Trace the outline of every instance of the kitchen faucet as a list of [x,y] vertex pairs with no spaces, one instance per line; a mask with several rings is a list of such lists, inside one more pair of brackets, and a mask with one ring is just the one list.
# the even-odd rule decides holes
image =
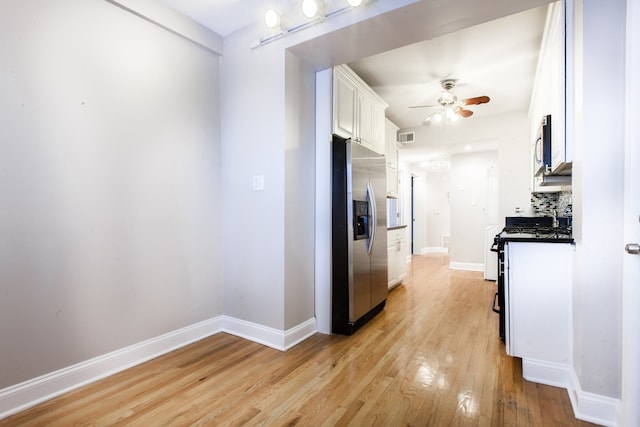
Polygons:
[[552,228],[557,228],[559,224],[558,223],[557,214],[557,210],[555,209],[551,209],[546,212],[548,215],[549,216],[553,218]]

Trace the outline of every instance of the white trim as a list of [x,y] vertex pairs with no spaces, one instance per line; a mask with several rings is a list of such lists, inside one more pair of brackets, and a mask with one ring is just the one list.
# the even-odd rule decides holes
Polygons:
[[158,2],[143,1],[137,0],[104,0],[122,9],[163,29],[181,37],[207,49],[218,55],[222,56],[223,52],[223,40],[221,36],[210,29]]
[[0,420],[14,414],[73,390],[145,362],[220,332],[226,332],[283,351],[291,348],[316,332],[316,319],[312,318],[286,331],[279,330],[226,316],[218,316],[150,339],[41,376],[0,390]]
[[605,426],[615,427],[619,425],[620,413],[620,400],[609,397],[582,391],[581,386],[575,371],[571,366],[530,359],[522,359],[523,376],[526,380],[534,382],[567,389],[575,417],[581,420]]
[[[637,96],[640,86],[637,76],[640,71],[640,9],[640,1],[626,1],[626,28],[625,93],[627,94],[625,106],[625,116],[626,130],[625,134],[624,221],[624,243],[637,242],[640,237],[637,219],[640,207],[637,195],[640,189],[639,181],[640,175],[640,150],[637,143],[640,138],[640,125],[637,118],[640,114],[640,101]],[[640,275],[638,255],[623,254],[622,328],[621,383],[621,406],[620,425],[636,426],[640,425],[640,336],[638,332],[640,324],[640,312],[638,308],[640,301],[640,290],[638,286]]]
[[224,316],[224,322],[223,331],[233,335],[253,341],[284,352],[317,332],[315,318],[310,319],[286,331],[284,331],[235,318]]
[[222,331],[222,315],[215,318],[200,322],[100,356],[41,376],[7,388],[0,390],[0,419],[4,418],[55,397],[101,379],[137,365]]
[[571,387],[568,391],[575,416],[578,419],[601,425],[614,427],[619,425],[620,409],[620,400],[609,397],[582,391],[580,383],[574,368],[570,371],[571,377]]
[[331,232],[327,232],[331,227],[331,138],[332,116],[332,68],[316,72],[316,132],[315,155],[316,159],[315,170],[315,222],[314,227],[315,249],[315,285],[314,289],[315,299],[315,316],[317,320],[317,330],[328,335],[331,331]]
[[569,366],[560,364],[537,360],[523,358],[522,361],[523,376],[526,380],[547,385],[569,389],[571,381],[571,370]]
[[425,255],[431,253],[448,253],[449,249],[445,247],[426,247],[421,249],[420,253],[421,255]]
[[484,272],[484,263],[476,263],[454,262],[450,262],[449,267],[450,269],[455,270],[476,271],[480,272]]

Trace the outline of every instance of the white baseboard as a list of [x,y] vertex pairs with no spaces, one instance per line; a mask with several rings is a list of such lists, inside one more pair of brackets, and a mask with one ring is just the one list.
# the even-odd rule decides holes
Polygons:
[[0,419],[4,418],[57,396],[147,361],[169,352],[222,331],[222,316],[219,316],[133,345],[44,375],[4,389],[0,390]]
[[570,366],[528,359],[522,359],[523,378],[529,381],[564,388],[568,391],[574,414],[577,419],[605,426],[615,427],[619,425],[620,413],[620,400],[582,391],[580,383],[574,369]]
[[282,351],[285,351],[317,332],[315,318],[310,319],[297,326],[286,331],[276,329],[230,317],[224,316],[224,322],[223,331]]
[[449,267],[450,269],[455,270],[475,271],[484,272],[484,264],[482,263],[474,263],[454,262],[450,262]]
[[420,253],[421,255],[425,255],[431,253],[448,253],[449,249],[445,247],[426,247],[421,249]]
[[571,384],[568,390],[574,413],[577,419],[605,426],[615,427],[620,425],[620,400],[613,398],[582,391],[580,382],[575,371],[572,368],[570,377],[571,379]]
[[571,382],[570,367],[565,365],[523,358],[522,360],[523,376],[526,380],[547,385],[569,389]]
[[220,332],[226,332],[283,351],[294,346],[316,332],[316,322],[314,317],[287,331],[283,331],[225,316],[220,316],[188,326],[107,354],[64,368],[4,389],[0,390],[0,420],[60,395],[142,363]]

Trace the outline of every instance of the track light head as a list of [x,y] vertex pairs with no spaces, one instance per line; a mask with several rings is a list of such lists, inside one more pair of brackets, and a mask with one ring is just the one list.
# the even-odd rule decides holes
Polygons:
[[278,12],[276,10],[272,9],[268,9],[265,13],[264,18],[265,25],[270,28],[275,28],[279,26],[280,24],[280,16]]
[[323,12],[324,8],[324,4],[322,0],[303,0],[302,5],[302,11],[305,17],[311,19],[316,18]]

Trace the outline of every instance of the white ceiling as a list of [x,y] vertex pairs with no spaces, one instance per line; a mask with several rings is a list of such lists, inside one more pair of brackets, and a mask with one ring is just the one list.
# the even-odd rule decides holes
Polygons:
[[265,0],[154,0],[165,4],[189,17],[224,37],[259,20],[263,19]]
[[387,116],[402,129],[421,125],[424,118],[432,112],[434,108],[410,109],[412,105],[435,105],[441,91],[440,81],[444,78],[453,78],[458,80],[453,92],[461,99],[485,95],[492,99],[488,104],[468,106],[475,114],[466,120],[518,110],[528,110],[546,13],[546,6],[544,6],[429,40],[417,43],[350,63],[351,68],[367,82],[389,105]]
[[[389,104],[387,116],[402,129],[419,126],[432,109],[409,109],[413,105],[435,104],[441,90],[439,81],[444,78],[457,78],[457,84],[453,91],[461,99],[484,95],[490,96],[491,100],[488,104],[467,107],[475,113],[472,117],[459,120],[456,127],[475,119],[517,110],[528,110],[547,9],[546,5],[513,15],[355,61],[348,64]],[[154,0],[163,3],[202,24],[224,37],[242,28],[260,21],[267,5],[278,7],[283,10],[295,8],[301,0]],[[417,147],[413,147],[412,152],[418,155]],[[329,0],[334,3],[344,0]]]

